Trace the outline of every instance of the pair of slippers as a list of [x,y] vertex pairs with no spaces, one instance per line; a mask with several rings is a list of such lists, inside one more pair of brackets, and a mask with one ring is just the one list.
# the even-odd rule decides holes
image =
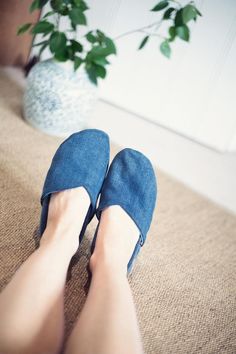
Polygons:
[[[42,210],[40,224],[40,235],[42,235],[46,227],[50,197],[53,193],[69,189],[80,187],[84,187],[89,195],[91,203],[89,208],[81,231],[79,237],[79,241],[81,242],[87,226],[95,214],[96,214],[99,221],[102,211],[106,208],[113,205],[120,205],[136,224],[140,232],[139,239],[131,256],[127,268],[127,272],[130,272],[141,247],[144,243],[150,226],[156,201],[157,189],[155,174],[151,163],[144,155],[139,152],[129,148],[124,149],[117,154],[109,167],[109,153],[110,151],[108,135],[102,131],[94,129],[88,129],[77,133],[73,134],[60,145],[54,156],[50,167],[46,177],[41,198]],[[92,244],[94,249],[96,237],[96,233]],[[97,203],[99,195],[100,199],[97,207]]]

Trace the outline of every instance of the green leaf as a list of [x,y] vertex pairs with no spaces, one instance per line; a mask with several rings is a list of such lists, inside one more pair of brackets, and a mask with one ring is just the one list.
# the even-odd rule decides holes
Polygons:
[[56,31],[51,34],[49,41],[49,46],[52,53],[60,52],[65,50],[67,40],[66,35],[62,32]]
[[97,45],[95,46],[89,51],[87,55],[89,61],[92,58],[99,56],[103,56],[103,57],[108,55],[107,50],[106,48],[105,48],[100,45]]
[[190,34],[189,32],[189,28],[185,25],[177,27],[176,28],[176,33],[178,37],[185,41],[189,41]]
[[54,15],[56,13],[54,11],[50,11],[46,13],[43,17],[44,18]]
[[76,25],[74,25],[71,21],[71,25],[72,29],[71,32],[76,32]]
[[40,9],[40,0],[34,0],[31,5],[29,10],[31,14],[34,10],[39,9]]
[[202,16],[201,12],[195,7],[196,11],[199,16]]
[[160,46],[160,50],[162,54],[168,58],[170,58],[171,52],[171,50],[168,40],[166,40],[162,42]]
[[105,57],[112,54],[116,54],[116,48],[114,43],[110,38],[106,37],[105,37],[103,45],[95,45],[88,54],[88,58],[99,56],[101,56]]
[[97,85],[97,79],[98,77],[105,78],[106,74],[106,69],[102,66],[90,63],[87,63],[85,67],[86,70],[88,74],[90,80],[96,85]]
[[24,33],[30,28],[32,24],[31,23],[27,23],[19,27],[17,31],[17,35],[20,35]]
[[197,12],[194,6],[189,4],[190,5],[185,6],[183,9],[182,15],[183,21],[185,24],[194,19],[196,19],[197,15]]
[[35,34],[42,33],[47,34],[53,31],[54,27],[54,25],[53,24],[48,22],[44,20],[45,21],[41,21],[36,24],[31,31],[33,33],[31,34]]
[[176,35],[176,28],[173,26],[172,25],[169,29],[169,33],[170,37],[168,40],[170,42],[171,42],[175,39]]
[[109,55],[109,52],[108,54],[107,49],[99,45],[94,46],[87,54],[87,57],[88,61],[92,61],[94,59],[92,58],[99,57],[105,57]]
[[97,35],[104,39],[105,37],[104,31],[103,33],[101,30],[97,29],[96,31]]
[[34,0],[31,5],[29,10],[30,12],[31,13],[37,9],[41,9],[49,0]]
[[73,0],[73,4],[77,7],[81,9],[83,11],[85,11],[89,9],[89,8],[85,1],[81,0]]
[[73,50],[71,46],[67,46],[66,49],[68,53],[68,56],[70,60],[74,61],[75,56],[75,52]]
[[61,11],[59,10],[64,6],[63,1],[64,0],[51,0],[50,3],[51,6],[53,10],[57,11]]
[[149,36],[145,36],[141,42],[138,48],[139,50],[143,48],[146,44],[149,38]]
[[105,78],[106,74],[106,70],[103,66],[97,65],[93,66],[95,67],[95,71],[97,76],[103,78]]
[[150,10],[155,12],[158,11],[159,11],[167,7],[169,3],[168,1],[164,0],[162,1],[161,1]]
[[104,57],[96,57],[91,60],[96,64],[102,66],[106,66],[104,65],[110,64],[108,60]]
[[79,67],[83,62],[83,61],[80,57],[76,56],[75,55],[74,62],[74,70],[77,70]]
[[93,35],[95,34],[91,33],[93,32],[91,31],[87,33],[85,37],[86,37],[86,38],[90,43],[94,43],[97,42],[97,37]]
[[83,47],[82,44],[77,41],[72,39],[71,41],[70,39],[71,45],[71,49],[72,47],[73,52],[81,52],[83,51]]
[[105,34],[101,31],[100,30],[96,30],[97,35],[97,39],[100,45],[102,45],[104,42],[106,38]]
[[175,26],[180,26],[184,24],[183,20],[182,13],[183,12],[181,8],[180,10],[177,11],[175,17],[174,22]]
[[64,0],[51,0],[51,2],[50,3],[53,10],[64,16],[67,15],[68,15],[69,9],[67,6],[67,5]]
[[171,18],[171,14],[175,11],[175,8],[171,7],[169,8],[164,12],[163,19],[166,20],[170,19]]
[[89,65],[88,65],[85,67],[90,80],[90,81],[96,85],[97,85],[97,78],[96,71],[94,67],[95,66]]
[[87,23],[87,22],[86,18],[84,14],[80,9],[76,8],[71,8],[73,9],[69,12],[69,16],[71,20],[72,24],[72,25],[76,26],[77,25],[86,25]]
[[115,54],[117,53],[115,44],[114,43],[112,39],[108,37],[105,37],[105,40],[104,40],[108,54]]
[[57,61],[61,61],[63,62],[68,60],[69,58],[69,53],[67,49],[68,48],[64,48],[64,49],[59,51],[55,53],[54,54],[55,59],[59,60]]

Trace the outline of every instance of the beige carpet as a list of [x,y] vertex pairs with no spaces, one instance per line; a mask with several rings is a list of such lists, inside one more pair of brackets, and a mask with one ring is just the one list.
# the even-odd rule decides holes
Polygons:
[[[236,300],[236,218],[191,191],[159,171],[159,201],[154,220],[148,239],[139,257],[130,281],[137,309],[146,354],[223,353],[236,353]],[[33,129],[21,119],[22,99],[22,91],[1,72],[0,77],[0,224],[1,231],[0,240],[1,267],[0,274],[1,289],[5,286],[19,266],[34,250],[34,236],[38,223],[40,209],[39,198],[44,178],[52,156],[61,140],[47,136]],[[66,328],[68,333],[85,300],[85,286],[87,278],[86,267],[88,260],[88,246],[94,231],[95,223],[93,223],[87,232],[81,250],[79,263],[73,270],[73,277],[68,283],[66,291]]]

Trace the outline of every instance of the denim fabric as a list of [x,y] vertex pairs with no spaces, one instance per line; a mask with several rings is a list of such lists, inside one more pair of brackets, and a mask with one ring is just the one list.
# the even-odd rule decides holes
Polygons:
[[80,241],[87,225],[94,215],[96,207],[97,198],[102,186],[107,170],[109,162],[109,139],[106,133],[95,129],[88,129],[77,133],[73,134],[60,145],[54,156],[50,167],[46,177],[41,198],[42,209],[40,227],[40,234],[42,235],[47,223],[48,208],[51,194],[60,191],[83,186],[87,191],[90,197],[91,204],[86,217],[80,237]]
[[151,162],[141,153],[132,149],[127,148],[118,153],[114,159],[110,167],[102,188],[100,202],[97,211],[97,216],[100,220],[101,211],[107,207],[113,205],[119,205],[126,211],[136,224],[140,231],[140,235],[139,240],[132,255],[128,265],[128,272],[130,272],[134,261],[141,247],[144,243],[150,226],[156,201],[157,193],[157,186],[155,174]]

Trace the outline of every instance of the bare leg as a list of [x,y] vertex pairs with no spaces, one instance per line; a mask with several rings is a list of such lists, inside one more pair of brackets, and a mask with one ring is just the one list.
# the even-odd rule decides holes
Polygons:
[[50,201],[47,227],[42,237],[40,246],[17,271],[10,282],[3,291],[0,297],[0,352],[6,354],[10,353],[25,354],[46,354],[57,353],[60,349],[62,342],[64,330],[63,299],[66,276],[69,263],[78,246],[78,236],[90,203],[88,193],[82,188],[78,188],[57,193],[52,196]]
[[127,278],[127,264],[137,241],[139,234],[137,227],[126,213],[118,206],[112,206],[103,211],[98,234],[95,250],[91,258],[90,265],[92,273],[92,280],[88,296],[86,302],[75,327],[68,342],[66,353],[69,354],[112,354],[139,354],[143,353],[139,330],[131,290]]

